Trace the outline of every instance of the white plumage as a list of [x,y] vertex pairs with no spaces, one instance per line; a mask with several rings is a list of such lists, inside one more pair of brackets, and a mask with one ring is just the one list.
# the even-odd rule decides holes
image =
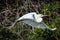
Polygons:
[[43,21],[43,18],[41,18],[45,15],[39,14],[34,13],[36,12],[33,12],[26,14],[21,17],[15,21],[15,23],[10,27],[13,27],[18,21],[22,21],[27,24],[31,26],[32,27],[44,29],[47,29],[45,28],[52,30],[56,30],[56,28],[50,29],[52,28],[50,28],[45,24],[41,21]]
[[26,19],[33,20],[39,23],[42,21],[42,17],[41,19],[42,15],[40,14],[38,15],[34,12],[30,13],[24,15],[17,20],[18,22],[18,20],[22,20]]

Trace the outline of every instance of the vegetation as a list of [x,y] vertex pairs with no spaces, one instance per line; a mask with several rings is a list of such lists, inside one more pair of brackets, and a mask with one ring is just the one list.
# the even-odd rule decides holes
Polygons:
[[[0,0],[0,40],[60,40],[60,1],[58,0]],[[22,23],[24,22],[17,23],[13,28],[9,29],[9,28],[14,22],[14,21],[23,15],[27,13],[29,13],[30,12],[35,12],[39,14],[40,13],[44,15],[48,15],[49,16],[43,17],[44,24],[45,23],[49,26],[47,27],[53,28],[55,27],[58,28],[54,31],[53,31],[46,29],[42,29],[34,28],[34,33],[32,29],[29,25]]]

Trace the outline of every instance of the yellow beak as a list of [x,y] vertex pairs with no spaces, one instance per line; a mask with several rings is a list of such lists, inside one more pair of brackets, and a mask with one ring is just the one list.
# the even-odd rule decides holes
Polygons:
[[43,15],[43,17],[46,16],[50,16],[48,15]]

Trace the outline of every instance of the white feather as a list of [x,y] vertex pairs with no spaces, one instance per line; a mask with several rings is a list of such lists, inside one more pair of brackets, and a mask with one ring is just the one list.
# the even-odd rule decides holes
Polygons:
[[24,15],[15,21],[15,23],[11,26],[13,27],[17,22],[18,21],[22,21],[27,24],[33,27],[37,28],[46,29],[47,28],[51,30],[56,30],[56,28],[50,29],[52,28],[50,28],[45,24],[41,21],[43,21],[43,17],[42,19],[43,15],[41,14],[37,14],[34,12],[30,13]]

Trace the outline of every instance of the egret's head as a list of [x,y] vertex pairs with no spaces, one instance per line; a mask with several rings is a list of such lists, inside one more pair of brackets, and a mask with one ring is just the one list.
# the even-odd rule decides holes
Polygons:
[[41,14],[36,15],[41,18],[42,17],[44,16]]

